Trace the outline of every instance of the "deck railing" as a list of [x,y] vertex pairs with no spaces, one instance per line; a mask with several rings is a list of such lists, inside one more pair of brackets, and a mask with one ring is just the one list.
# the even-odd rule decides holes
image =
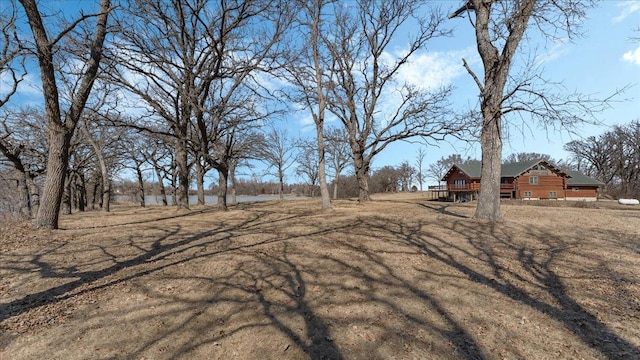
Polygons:
[[[480,189],[480,183],[468,183],[466,184],[448,184],[447,189],[449,191],[479,191]],[[501,191],[505,191],[505,190],[509,191],[514,189],[514,184],[500,184],[500,189]]]
[[[480,183],[466,183],[464,184],[452,184],[433,186],[428,186],[429,191],[480,191]],[[514,189],[514,184],[500,184],[500,188],[502,192],[506,191],[510,191]]]

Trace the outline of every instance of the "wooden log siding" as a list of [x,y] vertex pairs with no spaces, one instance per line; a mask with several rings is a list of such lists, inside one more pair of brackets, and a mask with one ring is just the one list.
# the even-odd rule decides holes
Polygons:
[[[558,199],[565,199],[565,179],[553,173],[545,175],[531,174],[531,172],[527,172],[518,178],[518,191],[516,196],[521,199],[528,198],[525,194],[525,192],[531,192],[530,198],[545,199],[550,199],[550,192],[555,192]],[[533,176],[537,176],[538,179],[537,184],[531,184],[529,179]]]
[[[598,197],[598,186],[588,186],[580,185],[576,186],[568,185],[566,192],[566,196],[568,199],[575,198],[590,199],[594,199]],[[577,189],[578,190],[574,190],[574,188]]]

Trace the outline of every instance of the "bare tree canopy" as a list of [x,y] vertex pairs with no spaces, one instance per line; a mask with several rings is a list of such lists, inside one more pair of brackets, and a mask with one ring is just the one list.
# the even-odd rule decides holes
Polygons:
[[286,171],[294,164],[295,156],[295,147],[293,141],[289,136],[285,129],[279,129],[273,126],[265,130],[264,136],[257,149],[257,158],[263,161],[269,168],[275,172],[269,174],[276,177],[279,185],[278,192],[280,199],[284,199],[284,180],[286,175]]

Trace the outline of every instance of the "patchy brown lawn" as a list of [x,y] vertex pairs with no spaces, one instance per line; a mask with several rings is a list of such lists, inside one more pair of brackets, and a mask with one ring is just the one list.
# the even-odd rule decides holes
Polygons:
[[504,203],[505,221],[495,226],[472,220],[474,204],[425,202],[419,194],[396,196],[377,196],[374,202],[359,206],[353,201],[335,201],[333,211],[322,212],[318,201],[263,202],[238,205],[223,213],[207,207],[177,213],[173,208],[117,206],[110,214],[92,212],[63,217],[60,231],[38,231],[16,226],[0,229],[0,359],[439,359],[640,359],[640,210],[612,205],[589,208],[525,206],[520,203]]

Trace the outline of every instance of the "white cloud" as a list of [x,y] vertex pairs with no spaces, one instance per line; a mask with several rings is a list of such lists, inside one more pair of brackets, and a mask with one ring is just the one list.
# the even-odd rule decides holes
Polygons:
[[638,65],[640,65],[640,46],[634,50],[629,51],[623,54],[622,59],[625,61]]
[[628,0],[617,3],[617,7],[621,9],[621,13],[617,16],[612,19],[612,23],[618,23],[624,21],[628,17],[637,12],[640,11],[640,0]]
[[[446,52],[432,52],[416,54],[400,69],[398,76],[399,81],[424,89],[434,89],[446,85],[451,84],[455,78],[467,73],[462,64],[462,58],[465,58],[470,65],[476,62],[477,55],[471,47],[463,50]],[[389,58],[395,58],[390,55]]]

